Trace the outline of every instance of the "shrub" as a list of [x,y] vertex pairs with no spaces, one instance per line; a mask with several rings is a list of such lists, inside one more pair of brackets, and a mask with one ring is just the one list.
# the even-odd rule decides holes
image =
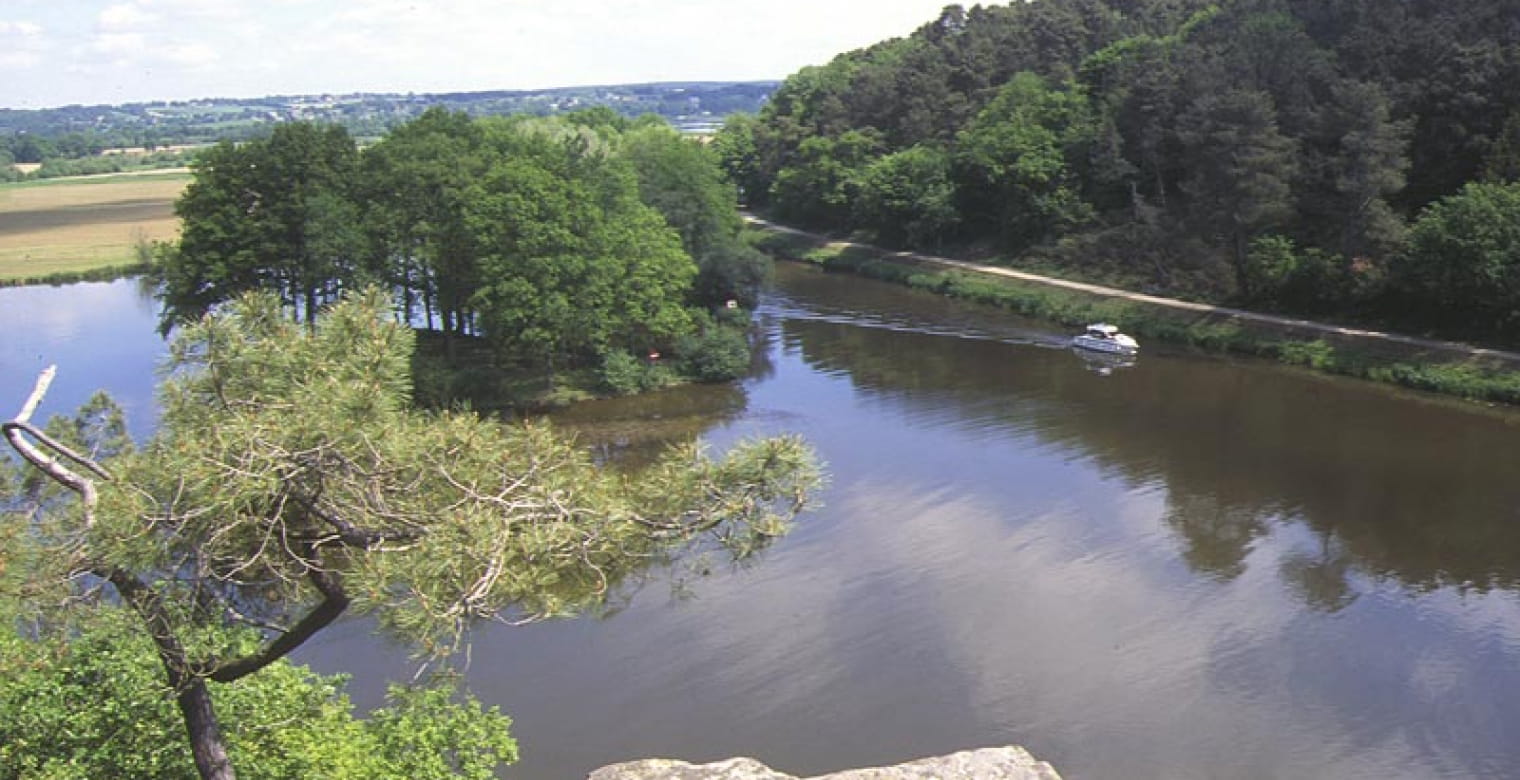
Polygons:
[[700,382],[723,382],[739,378],[747,373],[750,363],[749,343],[742,330],[714,325],[705,328],[701,333],[683,338],[676,346],[682,372]]
[[667,387],[676,383],[678,378],[670,366],[658,360],[646,361],[622,351],[609,351],[602,354],[597,376],[604,388],[618,395],[628,395]]
[[1305,366],[1318,370],[1329,370],[1335,366],[1335,350],[1322,339],[1309,342],[1283,342],[1278,345],[1279,360],[1286,363]]
[[628,395],[641,391],[644,381],[645,367],[638,359],[624,351],[609,351],[602,355],[599,376],[601,381],[606,388],[619,395]]
[[[26,639],[12,631],[0,632],[0,778],[146,777],[193,780],[197,775],[171,691],[167,689],[151,639],[108,607],[87,616],[82,627],[66,636]],[[490,779],[501,765],[517,760],[508,717],[468,696],[456,700],[452,687],[389,689],[388,706],[366,719],[356,719],[341,676],[326,677],[283,659],[239,682],[212,686],[213,696],[238,774],[254,780],[299,777],[350,778],[391,777]]]

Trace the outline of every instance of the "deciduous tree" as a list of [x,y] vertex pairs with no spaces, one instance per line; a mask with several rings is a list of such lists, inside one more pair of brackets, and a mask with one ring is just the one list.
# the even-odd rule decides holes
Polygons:
[[473,184],[483,174],[487,160],[482,151],[483,135],[479,125],[463,113],[434,108],[392,131],[362,154],[362,177],[356,184],[366,215],[365,224],[387,283],[399,290],[403,309],[410,316],[420,304],[428,327],[433,327],[435,314],[450,349],[456,335],[469,332],[471,297],[481,283],[474,234],[466,223],[466,205]]
[[1472,182],[1459,193],[1430,205],[1411,226],[1407,249],[1397,260],[1390,282],[1410,307],[1438,323],[1512,334],[1520,329],[1520,183]]
[[737,212],[737,195],[733,183],[724,177],[717,151],[694,139],[685,138],[666,125],[655,125],[631,129],[620,138],[620,154],[631,162],[636,173],[641,201],[659,211],[668,225],[679,233],[684,250],[696,262],[698,270],[691,290],[692,303],[712,308],[734,299],[752,307],[769,272],[769,260],[738,239],[742,223]]
[[[152,641],[125,609],[102,605],[74,611],[67,628],[26,637],[7,626],[0,640],[0,775],[9,778],[74,777],[130,777],[189,780],[198,774]],[[355,717],[340,676],[322,676],[287,661],[280,661],[234,685],[216,686],[212,693],[231,757],[245,780],[285,780],[308,777],[351,780],[387,777],[490,780],[502,765],[514,761],[518,752],[509,732],[510,719],[466,695],[455,701],[453,686],[444,681],[390,688],[387,705],[363,720]]]
[[492,159],[466,202],[466,218],[475,237],[483,283],[471,302],[479,312],[485,334],[504,357],[536,360],[551,378],[559,364],[592,357],[608,349],[643,351],[668,348],[675,338],[693,328],[684,302],[697,268],[661,215],[641,202],[633,168],[592,130],[538,121],[512,121],[491,126],[487,142]]
[[1079,173],[1073,162],[1086,159],[1086,152],[1097,130],[1084,92],[1074,84],[1065,89],[1050,88],[1040,76],[1025,71],[1010,80],[960,137],[956,161],[956,179],[965,220],[986,230],[996,230],[1010,246],[1022,249],[1051,236],[1059,236],[1092,218],[1092,208],[1081,198]]
[[312,319],[321,307],[357,281],[361,245],[352,227],[357,212],[349,201],[358,151],[342,127],[292,123],[277,126],[270,136],[238,145],[225,141],[202,155],[193,166],[194,178],[174,208],[184,222],[177,250],[167,254],[157,271],[161,283],[165,330],[177,321],[196,318],[212,307],[250,290],[264,289],[277,292],[291,308]]
[[934,246],[950,235],[959,223],[959,216],[955,208],[955,188],[951,178],[950,155],[941,148],[921,145],[885,156],[871,163],[860,178],[860,194],[855,205],[857,223],[875,231],[880,239],[889,245]]

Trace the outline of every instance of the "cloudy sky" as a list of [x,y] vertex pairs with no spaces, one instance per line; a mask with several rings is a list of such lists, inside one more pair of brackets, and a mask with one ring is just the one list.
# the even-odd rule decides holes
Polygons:
[[3,0],[0,4],[0,108],[28,108],[205,97],[251,97],[275,94],[486,90],[673,80],[777,80],[805,65],[823,63],[837,53],[903,34],[936,17],[946,0],[340,0]]

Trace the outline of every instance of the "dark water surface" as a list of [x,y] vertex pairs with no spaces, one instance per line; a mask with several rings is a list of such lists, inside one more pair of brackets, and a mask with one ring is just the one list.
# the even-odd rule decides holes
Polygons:
[[[470,656],[469,687],[513,716],[524,756],[510,778],[575,778],[602,764],[656,754],[705,761],[742,753],[802,776],[1008,742],[1023,744],[1071,778],[1502,778],[1520,774],[1520,416],[1257,363],[1197,357],[1150,346],[1132,367],[1092,363],[1064,347],[1065,334],[1003,314],[848,277],[785,266],[760,315],[770,352],[747,383],[587,405],[559,418],[602,454],[642,454],[668,438],[701,434],[719,448],[743,436],[794,431],[814,442],[833,474],[821,507],[757,562],[738,571],[719,565],[678,592],[659,576],[605,618],[480,630]],[[42,352],[58,351],[62,382],[71,364],[89,366],[137,412],[149,404],[152,314],[118,283],[114,300],[91,286],[0,291],[2,405],[18,405]],[[384,679],[408,677],[413,667],[356,619],[325,633],[300,658],[323,671],[349,671],[361,706],[377,704]]]

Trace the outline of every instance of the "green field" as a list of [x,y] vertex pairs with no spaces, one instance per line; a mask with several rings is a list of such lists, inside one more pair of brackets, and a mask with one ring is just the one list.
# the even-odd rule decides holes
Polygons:
[[56,179],[0,185],[0,283],[78,273],[137,263],[136,246],[146,241],[172,240],[178,235],[179,221],[173,213],[173,204],[191,178],[187,172],[154,173]]

